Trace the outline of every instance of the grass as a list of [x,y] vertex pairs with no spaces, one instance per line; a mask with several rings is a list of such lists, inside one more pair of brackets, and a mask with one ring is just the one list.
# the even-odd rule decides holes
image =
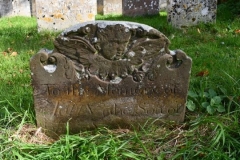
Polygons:
[[[193,64],[190,82],[190,91],[199,94],[195,101],[195,107],[194,111],[187,110],[186,115],[185,122],[181,124],[167,123],[160,126],[155,126],[146,122],[139,131],[124,129],[111,130],[104,128],[89,132],[82,132],[77,135],[64,135],[58,140],[53,140],[42,133],[40,128],[36,128],[29,65],[29,61],[33,54],[37,53],[42,48],[54,49],[52,42],[59,33],[43,32],[37,33],[37,28],[36,19],[23,17],[0,18],[0,57],[2,60],[0,63],[0,134],[0,159],[39,159],[43,160],[54,159],[111,159],[155,159],[159,160],[166,159],[237,159],[240,155],[240,128],[239,124],[240,112],[240,33],[236,31],[240,30],[240,19],[238,15],[229,11],[226,4],[221,4],[218,8],[217,24],[202,24],[181,30],[173,28],[166,23],[166,14],[162,13],[156,16],[138,17],[133,18],[113,15],[105,16],[98,15],[95,19],[116,20],[124,20],[137,22],[146,24],[158,29],[168,37],[171,41],[170,49],[183,49],[193,60]],[[208,110],[200,105],[204,102],[209,101],[204,93],[210,89],[213,90],[222,98],[221,104],[225,107],[225,112],[216,112],[210,115]]]

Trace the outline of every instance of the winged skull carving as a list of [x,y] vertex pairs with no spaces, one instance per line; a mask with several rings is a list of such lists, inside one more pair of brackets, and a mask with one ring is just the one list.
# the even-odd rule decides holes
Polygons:
[[58,52],[63,54],[74,62],[76,70],[77,70],[81,78],[87,77],[89,75],[94,75],[107,82],[115,80],[118,78],[122,79],[129,75],[131,75],[135,81],[139,82],[151,71],[151,67],[156,59],[159,59],[162,55],[171,53],[168,48],[169,41],[162,33],[157,30],[150,27],[150,29],[145,26],[136,23],[124,22],[119,24],[119,22],[115,23],[113,22],[105,24],[107,22],[99,21],[94,22],[79,26],[75,31],[71,30],[63,32],[54,42],[55,48],[53,52]]

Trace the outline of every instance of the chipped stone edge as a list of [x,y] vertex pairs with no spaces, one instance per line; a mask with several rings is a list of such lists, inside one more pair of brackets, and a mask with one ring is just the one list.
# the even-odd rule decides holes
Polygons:
[[71,27],[65,30],[61,33],[61,35],[65,35],[69,32],[72,31],[76,31],[80,28],[85,26],[89,24],[98,25],[98,27],[103,28],[104,28],[109,25],[115,25],[120,24],[126,26],[124,27],[133,28],[138,28],[140,27],[149,32],[151,30],[156,30],[156,29],[152,27],[147,25],[134,22],[124,21],[111,21],[101,20],[97,20],[95,21],[91,21],[78,24],[74,25]]

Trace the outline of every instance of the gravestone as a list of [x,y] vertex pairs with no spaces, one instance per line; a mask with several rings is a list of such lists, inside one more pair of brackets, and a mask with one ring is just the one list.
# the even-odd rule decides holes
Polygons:
[[159,14],[159,0],[123,0],[123,15],[130,16],[135,16],[150,15]]
[[37,16],[36,13],[36,0],[32,0],[30,1],[31,11],[31,16],[36,17]]
[[166,11],[167,7],[167,0],[159,0],[159,11]]
[[30,5],[30,4],[29,0],[0,0],[0,17],[9,16],[31,16]]
[[103,13],[104,15],[111,14],[122,14],[122,0],[103,0]]
[[103,14],[103,0],[97,0],[97,13],[99,14]]
[[34,103],[37,122],[38,126],[46,129],[46,133],[52,137],[66,133],[66,124],[69,123],[70,133],[79,133],[80,130],[86,130],[104,126],[111,128],[127,128],[143,124],[150,119],[160,119],[155,122],[168,121],[184,122],[185,108],[191,65],[191,59],[181,50],[170,51],[168,47],[170,43],[166,36],[157,30],[147,25],[136,23],[120,21],[94,21],[92,22],[87,22],[76,25],[64,31],[54,40],[54,51],[43,49],[31,58],[30,64],[32,80],[32,84],[34,89]]
[[71,0],[64,1],[66,0],[51,0],[47,1],[43,0],[36,0],[36,11],[38,27],[38,30],[51,30],[60,31],[65,29],[75,24],[77,24],[81,22],[91,21],[95,20],[95,16],[97,11],[97,4],[96,0],[83,0],[79,1]]
[[217,4],[217,0],[196,0],[192,1],[186,0],[168,0],[167,8],[168,16],[168,22],[170,23],[174,26],[178,28],[184,28],[188,26],[195,25],[202,22],[205,23],[209,23],[207,22],[214,23],[216,20]]

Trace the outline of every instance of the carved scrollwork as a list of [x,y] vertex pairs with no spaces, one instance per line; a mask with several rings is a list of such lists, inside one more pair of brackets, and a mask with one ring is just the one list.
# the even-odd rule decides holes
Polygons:
[[[76,80],[75,69],[73,63],[70,61],[63,55],[59,53],[51,53],[44,49],[42,49],[34,56],[32,58],[30,63],[31,63],[32,78],[34,79],[33,83],[43,84],[47,84],[64,83],[68,81],[72,81]],[[59,78],[54,78],[57,77]]]

